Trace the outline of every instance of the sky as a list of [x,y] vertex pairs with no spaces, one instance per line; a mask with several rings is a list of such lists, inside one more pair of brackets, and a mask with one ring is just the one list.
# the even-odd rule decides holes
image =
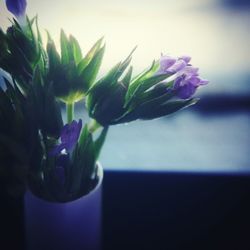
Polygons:
[[[63,27],[67,34],[73,34],[79,41],[85,53],[97,39],[104,36],[106,44],[106,52],[101,72],[105,72],[117,62],[125,58],[135,45],[139,45],[133,57],[133,64],[136,72],[139,72],[152,63],[153,59],[158,59],[161,53],[175,55],[187,54],[192,56],[192,63],[199,66],[203,75],[220,72],[222,74],[231,74],[235,72],[245,72],[250,71],[250,54],[249,50],[250,38],[250,14],[248,9],[227,8],[215,0],[188,0],[184,1],[178,0],[174,1],[166,0],[129,0],[125,1],[119,0],[73,0],[69,1],[63,0],[28,0],[27,14],[30,18],[38,13],[40,26],[49,31],[58,44],[60,29]],[[9,23],[6,17],[12,17],[5,8],[3,0],[0,4],[0,24],[5,30]]]

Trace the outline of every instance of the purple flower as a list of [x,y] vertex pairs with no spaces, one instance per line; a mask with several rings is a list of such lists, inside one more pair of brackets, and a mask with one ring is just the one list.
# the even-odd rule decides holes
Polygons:
[[178,58],[184,61],[188,64],[191,60],[191,57],[187,55],[182,55],[184,56],[181,56]]
[[169,68],[169,67],[173,66],[176,62],[177,59],[173,57],[169,56],[162,56],[160,60],[160,69],[158,73],[164,73],[162,74],[166,73],[166,72]]
[[166,73],[174,74],[185,68],[187,64],[183,59],[178,59],[175,64],[170,67],[166,70]]
[[194,67],[190,64],[191,58],[190,56],[184,55],[177,58],[169,56],[161,56],[160,61],[160,68],[156,74],[170,74],[165,81],[166,83],[173,82],[175,83],[171,89],[175,92],[176,96],[182,99],[187,99],[191,97],[199,86],[204,85],[208,83],[208,81],[200,78],[198,72],[199,69]]
[[188,64],[191,59],[192,58],[188,56],[184,56],[177,58],[176,58],[169,56],[162,56],[160,60],[160,68],[157,74],[174,74],[185,68]]
[[26,0],[6,0],[6,5],[8,10],[18,18],[26,16],[25,15],[27,3]]
[[50,152],[51,153],[49,154],[54,156],[60,154],[62,150],[67,150],[65,151],[70,152],[74,147],[77,142],[81,131],[82,125],[82,120],[80,119],[78,123],[74,119],[71,124],[67,124],[62,128],[61,135],[60,140],[61,138],[61,142],[60,144],[55,146]]
[[206,85],[209,81],[205,80],[200,78],[198,72],[198,68],[195,68],[191,66],[186,66],[182,73],[183,74],[178,77],[177,77],[174,83],[174,90],[176,91],[176,95],[180,98],[183,99],[187,99],[191,97],[195,92],[198,87],[202,85]]

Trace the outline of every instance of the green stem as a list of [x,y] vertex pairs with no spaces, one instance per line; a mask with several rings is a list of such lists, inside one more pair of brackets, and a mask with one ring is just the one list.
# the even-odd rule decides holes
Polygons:
[[90,132],[93,133],[101,127],[101,125],[94,119],[92,119],[89,124],[89,128],[88,126]]
[[66,103],[67,117],[67,122],[70,123],[73,121],[74,117],[74,103],[68,103],[67,105]]

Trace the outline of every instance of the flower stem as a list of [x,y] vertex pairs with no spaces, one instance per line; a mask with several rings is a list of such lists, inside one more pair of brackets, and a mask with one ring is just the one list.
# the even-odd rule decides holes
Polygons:
[[101,127],[101,125],[94,119],[92,119],[89,125],[89,130],[92,134],[93,133]]
[[74,103],[69,103],[66,105],[67,115],[67,122],[70,123],[73,121],[74,117]]

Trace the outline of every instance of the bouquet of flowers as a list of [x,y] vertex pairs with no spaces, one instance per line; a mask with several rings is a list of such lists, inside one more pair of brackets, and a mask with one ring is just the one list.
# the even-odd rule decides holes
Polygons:
[[[22,190],[27,186],[37,196],[46,200],[56,202],[65,202],[74,200],[89,193],[98,183],[100,176],[100,168],[97,161],[110,126],[137,120],[150,120],[171,114],[196,103],[198,99],[193,98],[196,89],[209,82],[199,77],[198,69],[190,64],[191,58],[187,56],[175,57],[163,55],[144,71],[138,75],[133,76],[133,68],[129,65],[134,51],[124,60],[116,64],[108,73],[97,79],[105,48],[101,37],[87,53],[83,54],[79,44],[75,37],[66,35],[62,29],[60,37],[60,52],[56,47],[51,35],[47,32],[47,40],[45,44],[42,40],[37,17],[30,19],[26,16],[26,0],[6,0],[6,5],[8,9],[15,17],[7,31],[0,30],[0,66],[5,85],[0,88],[0,177],[5,186],[16,192]],[[74,107],[75,103],[83,100],[82,105],[88,112],[89,120],[74,120]],[[62,113],[66,106],[66,118],[63,122]]]

